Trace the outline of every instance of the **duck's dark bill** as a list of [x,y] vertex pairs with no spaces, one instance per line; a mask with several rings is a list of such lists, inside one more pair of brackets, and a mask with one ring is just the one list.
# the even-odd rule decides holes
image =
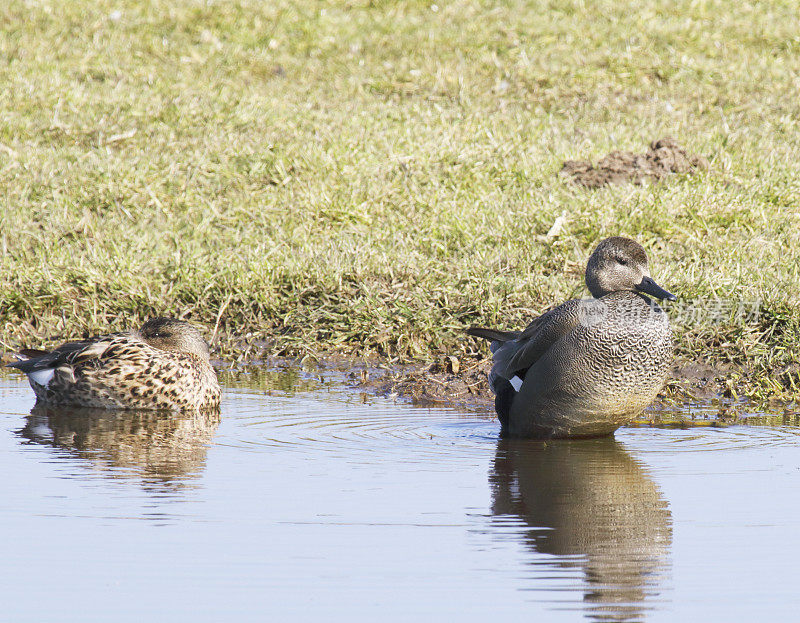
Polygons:
[[636,287],[637,290],[655,297],[659,299],[665,299],[671,301],[676,301],[677,297],[659,286],[651,277],[644,277],[641,282]]

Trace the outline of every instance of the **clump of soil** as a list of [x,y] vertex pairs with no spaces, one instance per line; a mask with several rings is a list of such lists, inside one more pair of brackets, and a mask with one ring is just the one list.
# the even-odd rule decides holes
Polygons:
[[652,142],[648,151],[642,155],[631,152],[614,151],[605,156],[595,166],[589,161],[565,161],[560,174],[573,178],[571,182],[590,188],[599,188],[608,184],[618,184],[629,183],[640,184],[650,181],[659,181],[672,174],[693,175],[699,170],[707,170],[709,166],[708,160],[702,156],[689,154],[672,138],[668,137]]

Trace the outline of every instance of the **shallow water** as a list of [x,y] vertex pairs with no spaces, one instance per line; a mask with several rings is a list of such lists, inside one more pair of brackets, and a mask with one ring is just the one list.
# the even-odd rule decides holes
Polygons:
[[739,427],[678,430],[635,428],[618,430],[615,439],[553,443],[499,441],[494,419],[456,410],[419,408],[374,398],[293,371],[227,380],[221,418],[34,410],[31,390],[18,376],[0,376],[0,455],[4,562],[0,586],[5,621],[272,620],[438,620],[449,615],[468,621],[510,615],[545,621],[635,621],[793,619],[800,597],[794,581],[800,552],[800,429],[791,427]]

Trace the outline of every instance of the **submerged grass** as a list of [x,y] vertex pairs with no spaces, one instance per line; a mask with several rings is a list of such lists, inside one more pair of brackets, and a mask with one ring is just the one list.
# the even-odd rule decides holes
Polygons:
[[[0,8],[0,336],[7,347],[134,325],[150,314],[170,314],[207,324],[225,347],[239,338],[267,342],[274,353],[347,352],[426,360],[444,353],[473,357],[482,347],[460,333],[470,323],[517,327],[551,303],[584,294],[582,269],[594,243],[607,235],[630,235],[646,245],[656,279],[682,299],[673,310],[680,355],[740,369],[731,392],[800,397],[800,16],[793,1],[749,3],[734,11],[722,0],[618,2],[339,1],[10,0]],[[667,135],[711,161],[710,171],[656,185],[608,187],[591,192],[556,176],[564,159],[597,158],[614,149],[644,150],[651,140]],[[566,219],[560,236],[545,236],[561,215]]]

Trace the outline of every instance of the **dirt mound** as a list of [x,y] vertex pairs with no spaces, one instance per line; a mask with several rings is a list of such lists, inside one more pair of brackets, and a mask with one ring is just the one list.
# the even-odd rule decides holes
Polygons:
[[673,138],[667,137],[652,142],[648,151],[642,155],[631,152],[614,151],[605,156],[594,167],[590,161],[565,161],[560,174],[571,178],[572,182],[590,188],[599,188],[605,185],[629,183],[640,184],[650,181],[659,181],[672,174],[692,175],[699,170],[707,170],[709,166],[708,160],[702,156],[688,154]]

